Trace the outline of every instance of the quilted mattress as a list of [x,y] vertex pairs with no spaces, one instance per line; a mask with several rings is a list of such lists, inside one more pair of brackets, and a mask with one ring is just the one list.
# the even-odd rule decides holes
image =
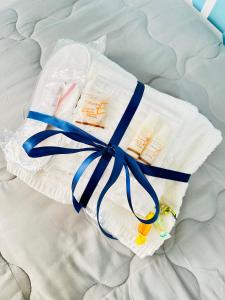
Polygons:
[[[185,299],[196,300],[220,300],[225,298],[225,143],[224,140],[216,150],[192,178],[173,235],[153,257],[140,259],[116,241],[112,241],[101,235],[97,228],[81,212],[78,216],[71,205],[65,205],[49,199],[28,187],[17,178],[7,172],[2,151],[0,156],[0,300],[22,299],[41,300],[77,300],[81,299],[136,300],[148,299],[159,300]],[[193,103],[225,136],[225,47],[217,37],[183,0],[58,0],[19,0],[0,12],[0,128],[2,141],[5,133],[9,134],[18,128],[25,118],[28,110],[34,88],[41,70],[59,39],[70,39],[87,43],[97,39],[102,36],[106,36],[106,47],[105,54],[133,74],[141,81],[159,90]]]

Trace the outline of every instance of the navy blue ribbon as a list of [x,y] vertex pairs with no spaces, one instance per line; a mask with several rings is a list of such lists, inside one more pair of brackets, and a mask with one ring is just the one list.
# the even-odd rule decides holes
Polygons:
[[[37,112],[33,111],[29,111],[28,118],[42,122],[52,126],[61,130],[44,130],[28,138],[23,145],[24,149],[29,156],[34,158],[62,154],[69,154],[88,151],[91,152],[84,160],[76,171],[72,181],[71,190],[72,188],[72,199],[75,210],[79,212],[81,208],[86,206],[99,180],[100,180],[112,157],[114,157],[114,164],[109,179],[101,192],[97,202],[97,221],[102,232],[109,238],[114,238],[111,234],[104,230],[99,221],[99,214],[101,205],[105,195],[117,180],[122,170],[125,169],[126,181],[126,191],[128,203],[131,210],[138,220],[143,223],[148,224],[154,223],[157,219],[159,215],[159,201],[156,193],[145,175],[183,182],[189,182],[190,174],[180,172],[157,167],[144,164],[135,160],[122,149],[119,144],[137,109],[142,97],[144,90],[144,85],[138,82],[133,95],[109,143],[107,144],[76,126],[70,123],[55,117]],[[152,218],[146,220],[137,216],[132,205],[130,177],[130,171],[134,177],[149,195],[152,199],[155,205],[155,213]],[[43,146],[35,147],[39,144],[50,137],[61,134],[71,139],[87,146],[83,148],[68,148],[52,146]],[[89,181],[81,198],[80,203],[76,198],[75,193],[76,187],[83,174],[92,162],[100,157],[100,159]],[[83,198],[83,204],[81,201]]]

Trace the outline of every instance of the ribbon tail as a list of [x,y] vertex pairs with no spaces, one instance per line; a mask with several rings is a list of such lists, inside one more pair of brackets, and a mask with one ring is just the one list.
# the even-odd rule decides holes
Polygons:
[[[159,215],[159,210],[160,210],[158,197],[155,191],[143,173],[138,164],[135,160],[128,155],[127,154],[126,159],[127,165],[125,165],[126,182],[127,194],[127,198],[130,209],[139,221],[145,224],[150,224],[154,223],[157,219]],[[130,169],[135,178],[151,197],[155,205],[155,213],[153,217],[149,219],[148,220],[139,218],[135,212],[132,204],[131,195],[130,182],[130,178],[129,169]]]
[[76,211],[79,213],[80,209],[81,211],[82,206],[79,201],[78,201],[74,195],[75,190],[78,183],[83,174],[90,164],[96,159],[102,155],[102,151],[98,151],[89,155],[82,163],[74,175],[71,187],[72,193],[72,197],[73,205]]
[[124,155],[122,151],[118,148],[115,151],[115,159],[112,171],[110,176],[98,199],[97,204],[97,221],[100,228],[104,235],[105,235],[109,238],[113,239],[117,239],[108,232],[101,226],[99,218],[100,210],[103,199],[105,195],[112,186],[116,181],[120,174],[122,170],[124,161]]
[[144,174],[147,175],[151,176],[165,179],[170,180],[181,182],[188,182],[190,178],[191,175],[190,174],[177,171],[154,166],[149,165],[141,163],[142,162],[137,162],[137,163]]

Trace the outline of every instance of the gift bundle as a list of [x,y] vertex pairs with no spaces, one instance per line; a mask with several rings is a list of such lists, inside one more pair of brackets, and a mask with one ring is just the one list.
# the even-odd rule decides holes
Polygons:
[[26,120],[4,148],[8,170],[20,178],[30,186],[56,201],[73,205],[78,214],[82,209],[88,218],[92,218],[103,234],[112,239],[117,239],[141,257],[153,254],[170,235],[180,210],[190,177],[202,164],[208,156],[221,141],[221,133],[202,115],[198,111],[196,107],[184,101],[160,92],[138,81],[137,78],[97,51],[86,45],[75,43],[63,47],[50,58],[43,70],[34,93],[31,107]]

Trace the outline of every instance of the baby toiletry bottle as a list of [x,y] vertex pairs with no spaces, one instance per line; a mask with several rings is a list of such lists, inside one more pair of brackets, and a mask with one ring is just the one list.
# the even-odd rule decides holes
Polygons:
[[55,116],[62,119],[69,120],[68,118],[71,114],[75,108],[79,97],[79,89],[77,89],[77,85],[76,82],[72,82],[74,83],[67,84],[66,83],[62,89],[61,94],[58,98],[56,107]]
[[144,161],[145,163],[152,164],[156,158],[164,147],[166,143],[170,133],[170,129],[169,126],[165,125],[163,125],[159,130],[159,131],[155,133],[150,142],[145,148],[141,154],[140,157],[140,159]]
[[[158,231],[162,239],[168,239],[170,236],[169,231],[168,233],[166,222],[166,218],[170,216],[168,215],[172,215],[175,220],[176,220],[176,212],[168,205],[164,203],[160,203],[160,213],[158,218],[154,224],[154,226]],[[161,201],[163,198],[162,196]]]
[[[138,226],[138,234],[135,241],[137,245],[141,245],[145,243],[147,239],[147,237],[152,227],[152,224],[148,224],[142,223],[140,222]],[[155,213],[151,212],[146,216],[146,220],[150,219],[155,215],[153,214]]]
[[109,102],[110,102],[112,97],[112,93],[111,88],[107,85],[107,81],[103,78],[98,76],[89,80],[82,94],[78,104],[78,114],[76,117],[76,122],[80,124],[92,126],[94,127],[105,128],[105,120],[107,115]]
[[127,148],[127,153],[133,157],[133,158],[138,159],[138,158],[146,146],[150,141],[156,126],[158,119],[158,115],[152,112],[150,116],[144,122],[140,129],[138,130],[136,134],[132,139],[130,143]]

